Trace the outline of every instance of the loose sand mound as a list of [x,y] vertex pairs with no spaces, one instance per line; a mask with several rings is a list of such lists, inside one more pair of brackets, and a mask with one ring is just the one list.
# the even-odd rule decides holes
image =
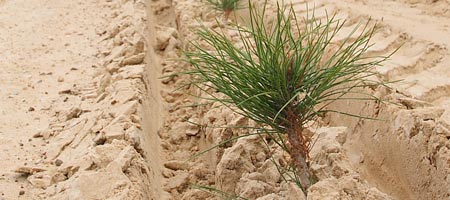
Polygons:
[[[0,4],[0,72],[0,148],[1,152],[0,199],[211,199],[219,197],[190,185],[204,185],[249,199],[307,199],[295,184],[284,181],[272,159],[284,165],[289,162],[288,155],[271,142],[257,136],[250,136],[226,143],[191,161],[187,161],[192,155],[233,137],[248,134],[246,130],[225,127],[253,125],[251,121],[235,114],[226,108],[185,94],[200,92],[192,88],[174,91],[177,86],[189,77],[180,76],[160,78],[190,68],[187,64],[178,60],[181,50],[189,47],[189,42],[198,39],[191,29],[200,26],[199,20],[212,29],[224,28],[232,39],[237,42],[237,33],[227,21],[217,26],[215,19],[222,16],[199,1],[189,0],[121,1],[80,1],[2,0]],[[320,180],[309,189],[308,199],[450,199],[450,70],[449,41],[450,27],[449,1],[339,1],[324,0],[308,2],[315,5],[317,18],[326,17],[326,13],[338,12],[338,17],[349,19],[343,30],[343,36],[370,17],[379,23],[380,29],[374,36],[370,55],[385,55],[402,46],[384,66],[379,66],[380,79],[388,81],[401,80],[392,84],[390,88],[365,88],[369,92],[390,102],[385,104],[378,102],[339,102],[330,106],[349,112],[379,118],[383,121],[366,120],[331,114],[308,129],[316,133],[317,142],[312,151],[312,169]],[[294,7],[299,16],[306,13],[306,1],[293,1]],[[247,14],[244,8],[235,14],[243,17],[243,25]],[[270,2],[268,16],[275,6]]]

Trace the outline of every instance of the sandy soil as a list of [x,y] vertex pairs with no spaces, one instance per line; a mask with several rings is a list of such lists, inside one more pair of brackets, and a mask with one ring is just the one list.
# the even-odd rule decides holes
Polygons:
[[0,12],[0,32],[1,94],[0,155],[1,179],[0,190],[2,199],[105,199],[109,197],[125,199],[147,199],[150,192],[148,175],[150,171],[143,158],[140,136],[142,131],[140,111],[144,96],[145,88],[143,77],[146,43],[144,37],[146,18],[144,2],[126,1],[61,1],[11,1],[1,1]]
[[[308,197],[294,184],[285,182],[270,158],[284,164],[289,162],[287,155],[273,144],[266,143],[259,137],[245,137],[221,146],[191,161],[186,161],[192,155],[232,137],[248,133],[249,131],[229,128],[207,128],[213,126],[241,126],[254,124],[223,107],[190,96],[185,93],[200,93],[192,88],[173,92],[187,77],[180,76],[164,78],[159,77],[188,69],[188,65],[178,60],[181,49],[189,47],[189,41],[198,39],[191,29],[199,26],[198,18],[211,28],[216,29],[215,18],[222,15],[196,0],[113,1],[75,0],[69,1],[47,0],[0,0],[0,184],[0,199],[213,199],[217,197],[203,190],[190,187],[194,184],[209,186],[250,199],[450,199],[450,193],[450,58],[448,48],[450,44],[450,0],[391,0],[293,1],[297,14],[306,14],[306,3],[316,5],[316,17],[325,17],[325,10],[329,13],[337,12],[339,17],[349,19],[343,30],[345,35],[359,23],[372,18],[380,25],[380,29],[374,36],[375,45],[370,49],[370,55],[385,55],[402,46],[389,61],[377,69],[380,73],[379,79],[389,81],[402,80],[392,84],[390,88],[369,88],[365,90],[393,103],[381,104],[377,102],[338,102],[331,106],[338,109],[379,118],[384,121],[364,120],[330,114],[309,129],[316,132],[317,142],[311,154],[313,160],[312,168],[320,181],[308,190]],[[236,33],[226,21],[220,26],[237,42]],[[235,13],[245,19],[245,9]]]

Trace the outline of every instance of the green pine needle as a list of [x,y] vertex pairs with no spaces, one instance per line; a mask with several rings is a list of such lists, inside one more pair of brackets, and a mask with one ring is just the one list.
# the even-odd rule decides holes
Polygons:
[[[278,8],[278,14],[272,28],[267,26],[263,14],[258,11],[249,3],[251,28],[237,26],[243,47],[238,47],[222,32],[211,30],[205,27],[198,30],[199,37],[212,47],[212,51],[206,50],[204,46],[194,43],[196,51],[186,52],[186,60],[196,68],[188,73],[197,75],[196,86],[201,88],[210,82],[207,86],[225,94],[228,98],[217,98],[213,96],[212,99],[227,104],[231,104],[237,107],[239,113],[257,122],[268,125],[283,133],[287,132],[283,124],[287,123],[286,105],[295,105],[295,109],[299,111],[301,122],[304,123],[327,111],[326,106],[335,101],[343,99],[345,95],[356,89],[383,83],[366,81],[366,78],[375,74],[372,69],[388,58],[386,56],[375,59],[363,56],[370,46],[369,41],[376,27],[369,27],[369,22],[364,25],[364,32],[359,34],[353,32],[343,41],[334,44],[332,40],[344,25],[345,21],[336,20],[333,16],[328,18],[323,22],[311,16],[301,21],[297,19],[292,9]],[[373,96],[368,94],[363,98],[353,100],[374,100]]]
[[238,5],[240,0],[206,0],[207,3],[211,5],[214,9],[224,11],[232,11],[238,9]]
[[[346,22],[335,18],[335,16],[329,16],[324,20],[316,19],[314,15],[309,15],[302,19],[297,18],[292,6],[286,8],[278,5],[277,13],[273,21],[265,16],[266,3],[260,13],[249,1],[250,21],[250,27],[236,26],[240,41],[231,41],[224,30],[212,30],[206,27],[200,28],[198,34],[204,45],[193,43],[194,51],[186,52],[186,61],[192,65],[195,69],[184,73],[194,75],[191,85],[198,87],[202,91],[207,92],[210,100],[219,101],[234,111],[259,123],[264,127],[271,127],[273,138],[278,138],[279,145],[298,161],[296,165],[298,169],[301,160],[308,169],[308,155],[311,145],[310,138],[302,135],[302,128],[306,123],[319,117],[328,112],[333,112],[361,118],[370,118],[336,110],[329,110],[328,105],[339,100],[379,100],[375,97],[358,91],[364,87],[382,85],[384,83],[368,80],[368,77],[376,75],[373,68],[379,65],[389,57],[369,57],[365,55],[371,46],[370,40],[374,33],[376,26],[370,26],[370,21],[357,27],[344,39],[340,41],[333,40]],[[224,94],[225,99],[211,93],[211,89]],[[286,146],[286,138],[280,134],[288,134],[291,147]],[[301,183],[305,192],[310,183]],[[349,93],[360,95],[355,98],[348,98]],[[303,175],[308,170],[304,168],[298,172]],[[217,0],[207,0],[213,2],[225,2]],[[359,28],[364,30],[360,33],[356,33]],[[295,142],[292,136],[297,137]],[[312,178],[308,174],[307,179]],[[299,158],[300,153],[303,158]]]

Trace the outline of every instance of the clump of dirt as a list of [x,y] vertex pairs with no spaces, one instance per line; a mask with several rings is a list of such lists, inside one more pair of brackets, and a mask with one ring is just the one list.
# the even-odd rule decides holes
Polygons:
[[34,137],[40,137],[49,144],[43,149],[45,171],[32,174],[27,179],[36,187],[46,190],[38,195],[58,199],[64,198],[83,199],[103,199],[112,197],[129,198],[148,198],[150,169],[146,165],[141,150],[141,142],[140,138],[142,134],[141,113],[142,92],[146,91],[142,81],[145,64],[145,42],[143,26],[146,15],[143,2],[126,1],[106,2],[102,6],[111,9],[111,14],[103,30],[97,30],[99,46],[99,50],[97,55],[98,60],[91,70],[95,71],[91,81],[79,84],[74,87],[68,87],[62,96],[68,98],[75,96],[69,107],[66,102],[62,108],[57,109],[57,105],[53,105],[55,116],[47,129],[37,133]]

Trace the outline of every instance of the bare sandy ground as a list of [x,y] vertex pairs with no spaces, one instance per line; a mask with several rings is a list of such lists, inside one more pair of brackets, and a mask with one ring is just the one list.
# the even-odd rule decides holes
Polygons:
[[103,199],[110,198],[133,199],[148,199],[150,188],[146,177],[150,172],[142,157],[139,136],[142,132],[140,111],[145,89],[143,77],[146,43],[144,37],[146,18],[144,3],[135,1],[44,1],[38,0],[28,1],[11,1],[7,0],[0,3],[0,37],[1,89],[0,160],[1,176],[0,193],[2,199]]
[[44,162],[43,155],[46,142],[32,137],[40,130],[46,129],[57,111],[73,105],[70,99],[64,106],[63,102],[65,97],[58,93],[75,84],[83,84],[90,81],[87,70],[95,63],[95,54],[97,49],[93,44],[95,33],[94,27],[102,17],[108,13],[101,9],[96,12],[87,12],[87,10],[95,11],[90,5],[83,5],[78,2],[44,1],[2,1],[0,5],[1,12],[0,39],[1,87],[0,94],[1,102],[0,106],[1,114],[0,135],[1,180],[0,189],[4,198],[9,199],[17,199],[21,190],[26,193],[20,197],[27,198],[32,197],[29,191],[33,187],[25,178],[13,172],[20,166],[33,166]]
[[[309,189],[308,198],[293,184],[285,182],[270,159],[288,163],[287,155],[274,145],[265,145],[259,137],[246,137],[222,146],[192,161],[186,161],[192,155],[232,137],[248,133],[244,130],[225,128],[204,128],[210,126],[235,126],[252,125],[251,121],[236,115],[227,109],[190,96],[185,92],[199,92],[192,89],[173,91],[186,77],[161,78],[162,76],[185,70],[190,66],[178,60],[181,50],[189,47],[189,42],[198,39],[191,29],[199,26],[198,18],[207,26],[216,29],[215,18],[222,15],[195,0],[116,1],[0,0],[0,199],[213,199],[217,197],[203,190],[192,188],[192,184],[205,185],[250,199],[450,199],[450,58],[448,49],[450,45],[450,1],[390,0],[292,1],[299,16],[306,13],[306,4],[315,5],[317,17],[325,17],[327,12],[349,20],[343,31],[344,36],[359,23],[371,18],[379,24],[380,29],[374,36],[370,55],[385,55],[400,47],[390,60],[377,69],[380,73],[379,79],[389,81],[402,80],[392,84],[390,88],[367,88],[368,91],[393,103],[383,104],[376,102],[340,102],[331,106],[351,112],[379,118],[384,121],[364,120],[330,114],[310,130],[317,132],[318,141],[312,152],[312,168],[320,180]],[[228,29],[229,37],[237,42],[236,31]],[[235,12],[239,16],[246,17],[246,9]],[[231,28],[225,21],[221,28]],[[205,125],[200,127],[187,121]]]

